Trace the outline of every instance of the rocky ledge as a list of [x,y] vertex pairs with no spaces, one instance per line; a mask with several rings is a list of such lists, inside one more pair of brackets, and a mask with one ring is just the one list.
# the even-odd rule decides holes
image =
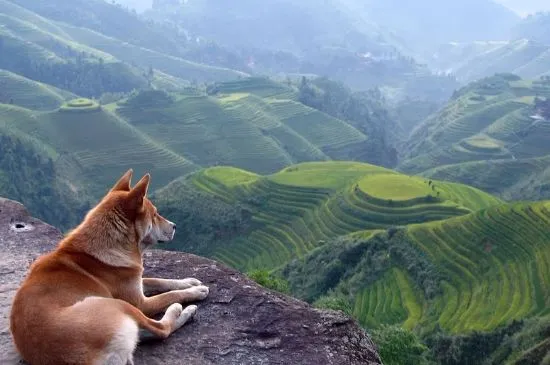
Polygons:
[[[135,365],[173,364],[200,365],[217,364],[308,364],[323,365],[382,364],[375,347],[369,336],[352,320],[339,312],[318,310],[301,301],[268,290],[258,285],[243,275],[216,262],[194,255],[154,250],[147,253],[145,258],[146,274],[150,276],[173,278],[196,277],[211,288],[207,300],[197,303],[199,308],[197,314],[193,320],[166,340],[142,343],[136,350]],[[58,230],[30,216],[22,204],[0,198],[0,364],[9,365],[22,364],[11,342],[8,320],[12,298],[30,263],[39,255],[54,248],[62,235]]]

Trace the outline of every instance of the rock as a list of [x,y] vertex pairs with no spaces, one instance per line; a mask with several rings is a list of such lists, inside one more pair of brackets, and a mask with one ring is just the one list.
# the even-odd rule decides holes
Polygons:
[[[369,336],[352,320],[339,312],[318,310],[301,301],[265,289],[238,272],[211,260],[189,254],[154,250],[145,254],[145,268],[147,276],[171,278],[196,277],[210,287],[210,295],[206,300],[198,303],[198,311],[196,317],[166,340],[145,342],[139,345],[135,357],[135,365],[176,364],[196,365],[219,364],[308,364],[323,365],[382,364],[375,347]],[[13,346],[9,331],[8,317],[13,295],[27,271],[29,264],[39,255],[54,248],[62,235],[58,230],[30,216],[22,204],[0,198],[0,324],[0,364],[22,364]]]

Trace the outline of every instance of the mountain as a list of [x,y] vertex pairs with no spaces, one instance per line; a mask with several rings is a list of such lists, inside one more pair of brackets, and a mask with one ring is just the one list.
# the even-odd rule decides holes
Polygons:
[[494,75],[496,73],[512,73],[525,78],[537,78],[550,74],[550,67],[548,63],[550,59],[550,42],[542,43],[532,38],[521,38],[513,41],[481,41],[470,43],[449,43],[439,47],[429,64],[436,69],[454,74],[464,84]]
[[366,1],[350,0],[337,0],[357,16],[374,23],[390,31],[411,49],[418,53],[422,53],[434,46],[450,42],[464,42],[501,39],[511,27],[519,21],[519,17],[513,12],[505,7],[490,0],[443,1],[431,0],[421,0],[412,2],[405,0],[390,0],[384,1],[370,0]]
[[536,78],[550,74],[548,63],[550,56],[550,13],[537,13],[523,19],[497,38],[485,40],[477,39],[472,42],[446,42],[434,48],[425,59],[432,69],[450,73],[456,76],[461,83],[466,83],[494,75],[496,73],[513,73],[525,78]]
[[[532,81],[524,80],[515,75],[503,74],[478,81],[458,91],[446,106],[428,118],[411,133],[399,170],[411,173],[423,173],[428,176],[453,177],[453,181],[468,181],[476,186],[483,186],[487,191],[500,192],[521,185],[522,180],[530,181],[544,169],[544,158],[550,154],[547,143],[550,124],[544,111],[541,107],[542,101],[550,97],[550,85],[546,78]],[[483,174],[474,173],[474,166],[479,166]],[[514,168],[518,171],[513,175],[506,175]]]
[[[176,50],[175,42],[169,39],[163,42],[161,36],[156,37],[154,31],[148,30],[146,25],[129,13],[100,1],[103,7],[80,7],[80,12],[72,18],[60,17],[56,7],[52,8],[45,2],[18,2],[53,17],[49,19],[6,0],[0,0],[0,7],[0,51],[10,56],[0,58],[0,68],[72,92],[81,96],[98,97],[107,92],[128,92],[151,85],[164,87],[168,83],[177,87],[186,83],[177,77],[183,77],[187,80],[212,81],[233,79],[246,74],[237,71],[195,63],[157,50]],[[104,13],[110,13],[115,8],[112,21],[91,21],[91,10],[98,11],[97,17],[104,20]],[[80,24],[76,27],[57,22],[58,18],[62,20],[70,20]],[[115,22],[126,22],[124,27],[120,28]],[[108,36],[97,32],[101,30],[107,32]],[[147,74],[147,68],[156,70]],[[87,24],[92,28],[84,28],[82,24]],[[154,48],[144,48],[144,44]],[[86,23],[78,19],[87,19]]]
[[550,12],[541,12],[531,15],[530,15],[521,21],[518,25],[513,28],[512,32],[512,36],[518,38],[526,38],[546,44],[550,44]]
[[161,209],[182,224],[180,239],[165,247],[169,249],[186,249],[213,257],[241,270],[276,268],[287,263],[294,257],[301,257],[333,238],[366,229],[386,229],[390,227],[438,220],[467,214],[476,210],[498,204],[499,200],[483,192],[463,185],[430,181],[426,179],[398,174],[391,170],[371,165],[347,162],[320,162],[293,165],[275,174],[264,176],[233,168],[217,167],[203,170],[172,183],[155,194],[155,200]]
[[[155,1],[152,11],[145,12],[144,16],[157,22],[184,29],[192,39],[199,39],[200,43],[208,44],[213,42],[233,50],[246,60],[251,72],[275,74],[313,74],[338,80],[357,90],[366,90],[376,86],[387,85],[401,90],[415,83],[416,79],[432,76],[437,79],[427,67],[419,64],[400,50],[407,47],[387,31],[372,21],[359,17],[339,0],[324,1],[322,6],[311,0],[296,2],[285,0],[274,0],[260,3],[248,0],[233,4],[217,0],[169,1]],[[452,91],[447,89],[438,93],[450,95]]]
[[[65,93],[4,71],[5,78],[12,87],[5,97],[11,104],[0,104],[0,127],[23,140],[28,141],[53,160],[61,179],[72,181],[76,188],[92,197],[100,197],[104,188],[125,166],[132,165],[138,174],[149,170],[155,175],[154,188],[162,187],[171,181],[198,168],[219,165],[229,165],[252,170],[258,173],[272,173],[297,162],[336,160],[354,160],[378,162],[383,156],[383,148],[375,133],[386,121],[387,116],[370,115],[369,120],[361,119],[361,124],[335,117],[300,103],[298,88],[264,78],[252,78],[212,85],[208,93],[191,88],[184,92],[170,93],[158,90],[141,91],[107,104]],[[363,112],[368,113],[370,100],[364,99]],[[370,98],[373,110],[382,108]]]
[[519,203],[499,205],[458,217],[384,231],[368,231],[333,240],[302,258],[296,259],[280,272],[289,280],[292,292],[300,298],[326,303],[339,303],[339,307],[353,314],[371,329],[384,324],[397,324],[420,332],[432,347],[434,356],[439,363],[452,364],[476,363],[483,364],[540,364],[547,350],[544,331],[547,327],[548,301],[548,240],[549,202]]

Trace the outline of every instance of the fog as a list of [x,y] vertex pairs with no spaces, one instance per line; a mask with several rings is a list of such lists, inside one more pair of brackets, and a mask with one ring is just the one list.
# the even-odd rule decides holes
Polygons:
[[526,16],[526,15],[540,11],[550,11],[550,1],[546,0],[497,0],[502,4],[513,10],[522,16]]

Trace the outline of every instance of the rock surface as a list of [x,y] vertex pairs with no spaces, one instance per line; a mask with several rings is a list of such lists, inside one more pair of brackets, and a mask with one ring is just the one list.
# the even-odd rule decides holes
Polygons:
[[[199,308],[197,314],[193,320],[165,341],[146,342],[139,345],[135,358],[135,365],[176,364],[196,365],[219,364],[229,365],[260,364],[308,364],[323,365],[382,364],[374,345],[368,336],[354,321],[338,312],[317,310],[303,302],[266,290],[241,274],[216,262],[193,255],[155,250],[145,254],[146,275],[169,278],[196,277],[211,288],[207,300],[197,303]],[[22,204],[0,198],[0,364],[7,365],[22,364],[12,345],[8,321],[12,298],[30,263],[37,255],[53,249],[62,235],[58,230],[30,216]]]

